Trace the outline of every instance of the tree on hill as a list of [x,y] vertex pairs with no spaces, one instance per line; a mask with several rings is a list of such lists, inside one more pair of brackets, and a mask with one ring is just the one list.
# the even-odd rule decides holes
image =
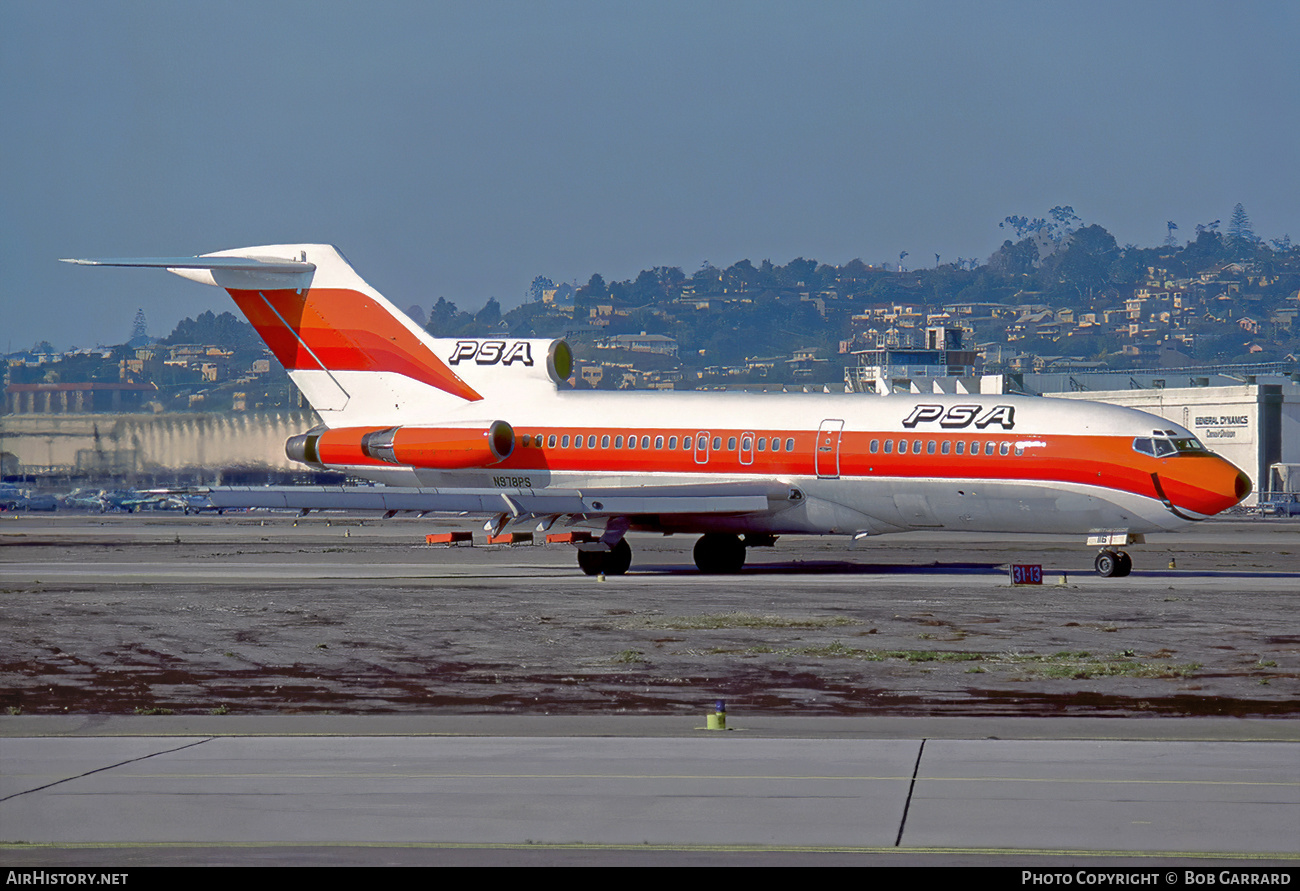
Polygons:
[[233,350],[262,346],[261,338],[250,324],[229,312],[223,312],[217,315],[208,310],[194,318],[187,318],[178,323],[173,332],[161,342],[168,345],[181,344],[210,344]]
[[1038,247],[1032,238],[1027,237],[1015,243],[1008,239],[990,258],[987,264],[990,272],[996,275],[1003,276],[1033,275],[1039,256]]
[[500,303],[493,297],[488,299],[484,306],[474,317],[474,325],[481,337],[496,333],[499,328],[502,317]]
[[465,329],[472,325],[474,319],[467,313],[458,309],[455,303],[440,297],[431,309],[425,330],[436,337],[453,337],[458,335]]
[[1055,305],[1064,305],[1082,300],[1111,286],[1110,271],[1121,253],[1113,236],[1101,226],[1094,224],[1074,230],[1065,247],[1045,259],[1041,273],[1049,302]]
[[1245,259],[1253,255],[1255,246],[1258,240],[1255,235],[1248,216],[1242,203],[1236,203],[1229,223],[1227,235],[1229,246],[1236,259]]
[[534,302],[542,302],[544,291],[554,288],[554,282],[547,277],[539,275],[535,277],[529,288],[529,299]]
[[1198,237],[1177,254],[1177,259],[1184,273],[1189,275],[1206,270],[1225,262],[1231,257],[1231,252],[1223,236],[1212,227],[1198,227]]

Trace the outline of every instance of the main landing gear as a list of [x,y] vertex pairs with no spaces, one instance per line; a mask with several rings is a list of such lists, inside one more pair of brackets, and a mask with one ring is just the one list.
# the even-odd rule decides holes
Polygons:
[[578,550],[578,565],[585,575],[592,576],[602,573],[609,575],[622,575],[629,569],[632,558],[632,551],[625,539],[621,539],[610,549]]
[[[739,536],[727,533],[710,533],[702,536],[697,542],[693,551],[694,561],[700,572],[707,574],[735,574],[740,572],[746,560],[746,544]],[[622,575],[629,570],[632,559],[632,550],[625,539],[621,539],[608,550],[599,545],[578,549],[578,564],[583,573],[589,576],[601,574],[610,575]],[[770,546],[775,537],[768,537],[759,540],[754,546],[765,544]]]
[[737,535],[726,533],[709,533],[702,536],[697,542],[693,551],[693,558],[700,572],[707,574],[735,574],[740,572],[743,567],[746,556],[746,546]]
[[1098,575],[1105,577],[1121,577],[1128,576],[1132,569],[1132,560],[1129,554],[1123,551],[1105,548],[1098,553],[1095,559],[1095,569]]

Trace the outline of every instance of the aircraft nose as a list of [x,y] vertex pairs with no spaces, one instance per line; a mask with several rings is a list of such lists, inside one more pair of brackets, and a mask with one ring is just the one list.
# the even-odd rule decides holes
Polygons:
[[1203,516],[1213,516],[1241,502],[1253,492],[1253,483],[1245,473],[1230,462],[1216,455],[1208,455],[1203,457],[1179,457],[1168,462],[1166,470],[1159,474],[1169,501],[1177,508]]
[[1250,495],[1253,490],[1252,482],[1244,472],[1238,470],[1235,485],[1235,491],[1238,503]]

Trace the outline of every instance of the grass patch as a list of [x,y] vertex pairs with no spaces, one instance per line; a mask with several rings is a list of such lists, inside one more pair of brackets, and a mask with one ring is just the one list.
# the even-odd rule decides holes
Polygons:
[[966,651],[920,650],[878,650],[854,647],[837,640],[823,645],[776,648],[764,645],[741,648],[713,648],[707,652],[716,655],[770,655],[811,658],[843,658],[875,662],[893,660],[911,663],[977,663],[966,669],[966,673],[984,673],[997,669],[1012,670],[1029,679],[1085,679],[1107,677],[1174,679],[1191,677],[1202,667],[1200,663],[1171,664],[1166,661],[1147,661],[1136,658],[1132,650],[1109,655],[1098,655],[1085,651],[1061,651],[1051,654],[985,653]]
[[1132,649],[1110,655],[1094,655],[1084,651],[1073,652],[1064,651],[1048,656],[1032,654],[1004,654],[996,658],[998,663],[1016,667],[1029,678],[1062,679],[1087,679],[1103,677],[1115,677],[1173,679],[1190,677],[1203,666],[1199,663],[1171,664],[1167,662],[1147,662],[1136,658]]
[[796,656],[806,656],[816,658],[850,658],[868,661],[882,661],[884,656],[876,651],[852,647],[847,645],[840,641],[835,641],[829,644],[820,646],[795,647],[772,650],[768,648],[768,652],[775,652],[781,655]]
[[856,624],[855,620],[843,617],[790,617],[771,614],[757,614],[744,612],[721,613],[693,616],[643,617],[627,623],[624,627],[652,628],[678,630],[712,630],[732,628],[816,628],[837,627]]
[[632,649],[625,649],[612,658],[612,662],[622,664],[628,664],[643,663],[647,661],[643,652]]

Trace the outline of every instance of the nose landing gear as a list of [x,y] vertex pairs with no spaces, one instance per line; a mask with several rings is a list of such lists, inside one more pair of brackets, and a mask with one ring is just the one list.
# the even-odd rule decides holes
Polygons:
[[1132,559],[1127,552],[1107,548],[1101,550],[1097,555],[1094,563],[1097,574],[1103,577],[1124,577],[1129,575],[1132,569]]

